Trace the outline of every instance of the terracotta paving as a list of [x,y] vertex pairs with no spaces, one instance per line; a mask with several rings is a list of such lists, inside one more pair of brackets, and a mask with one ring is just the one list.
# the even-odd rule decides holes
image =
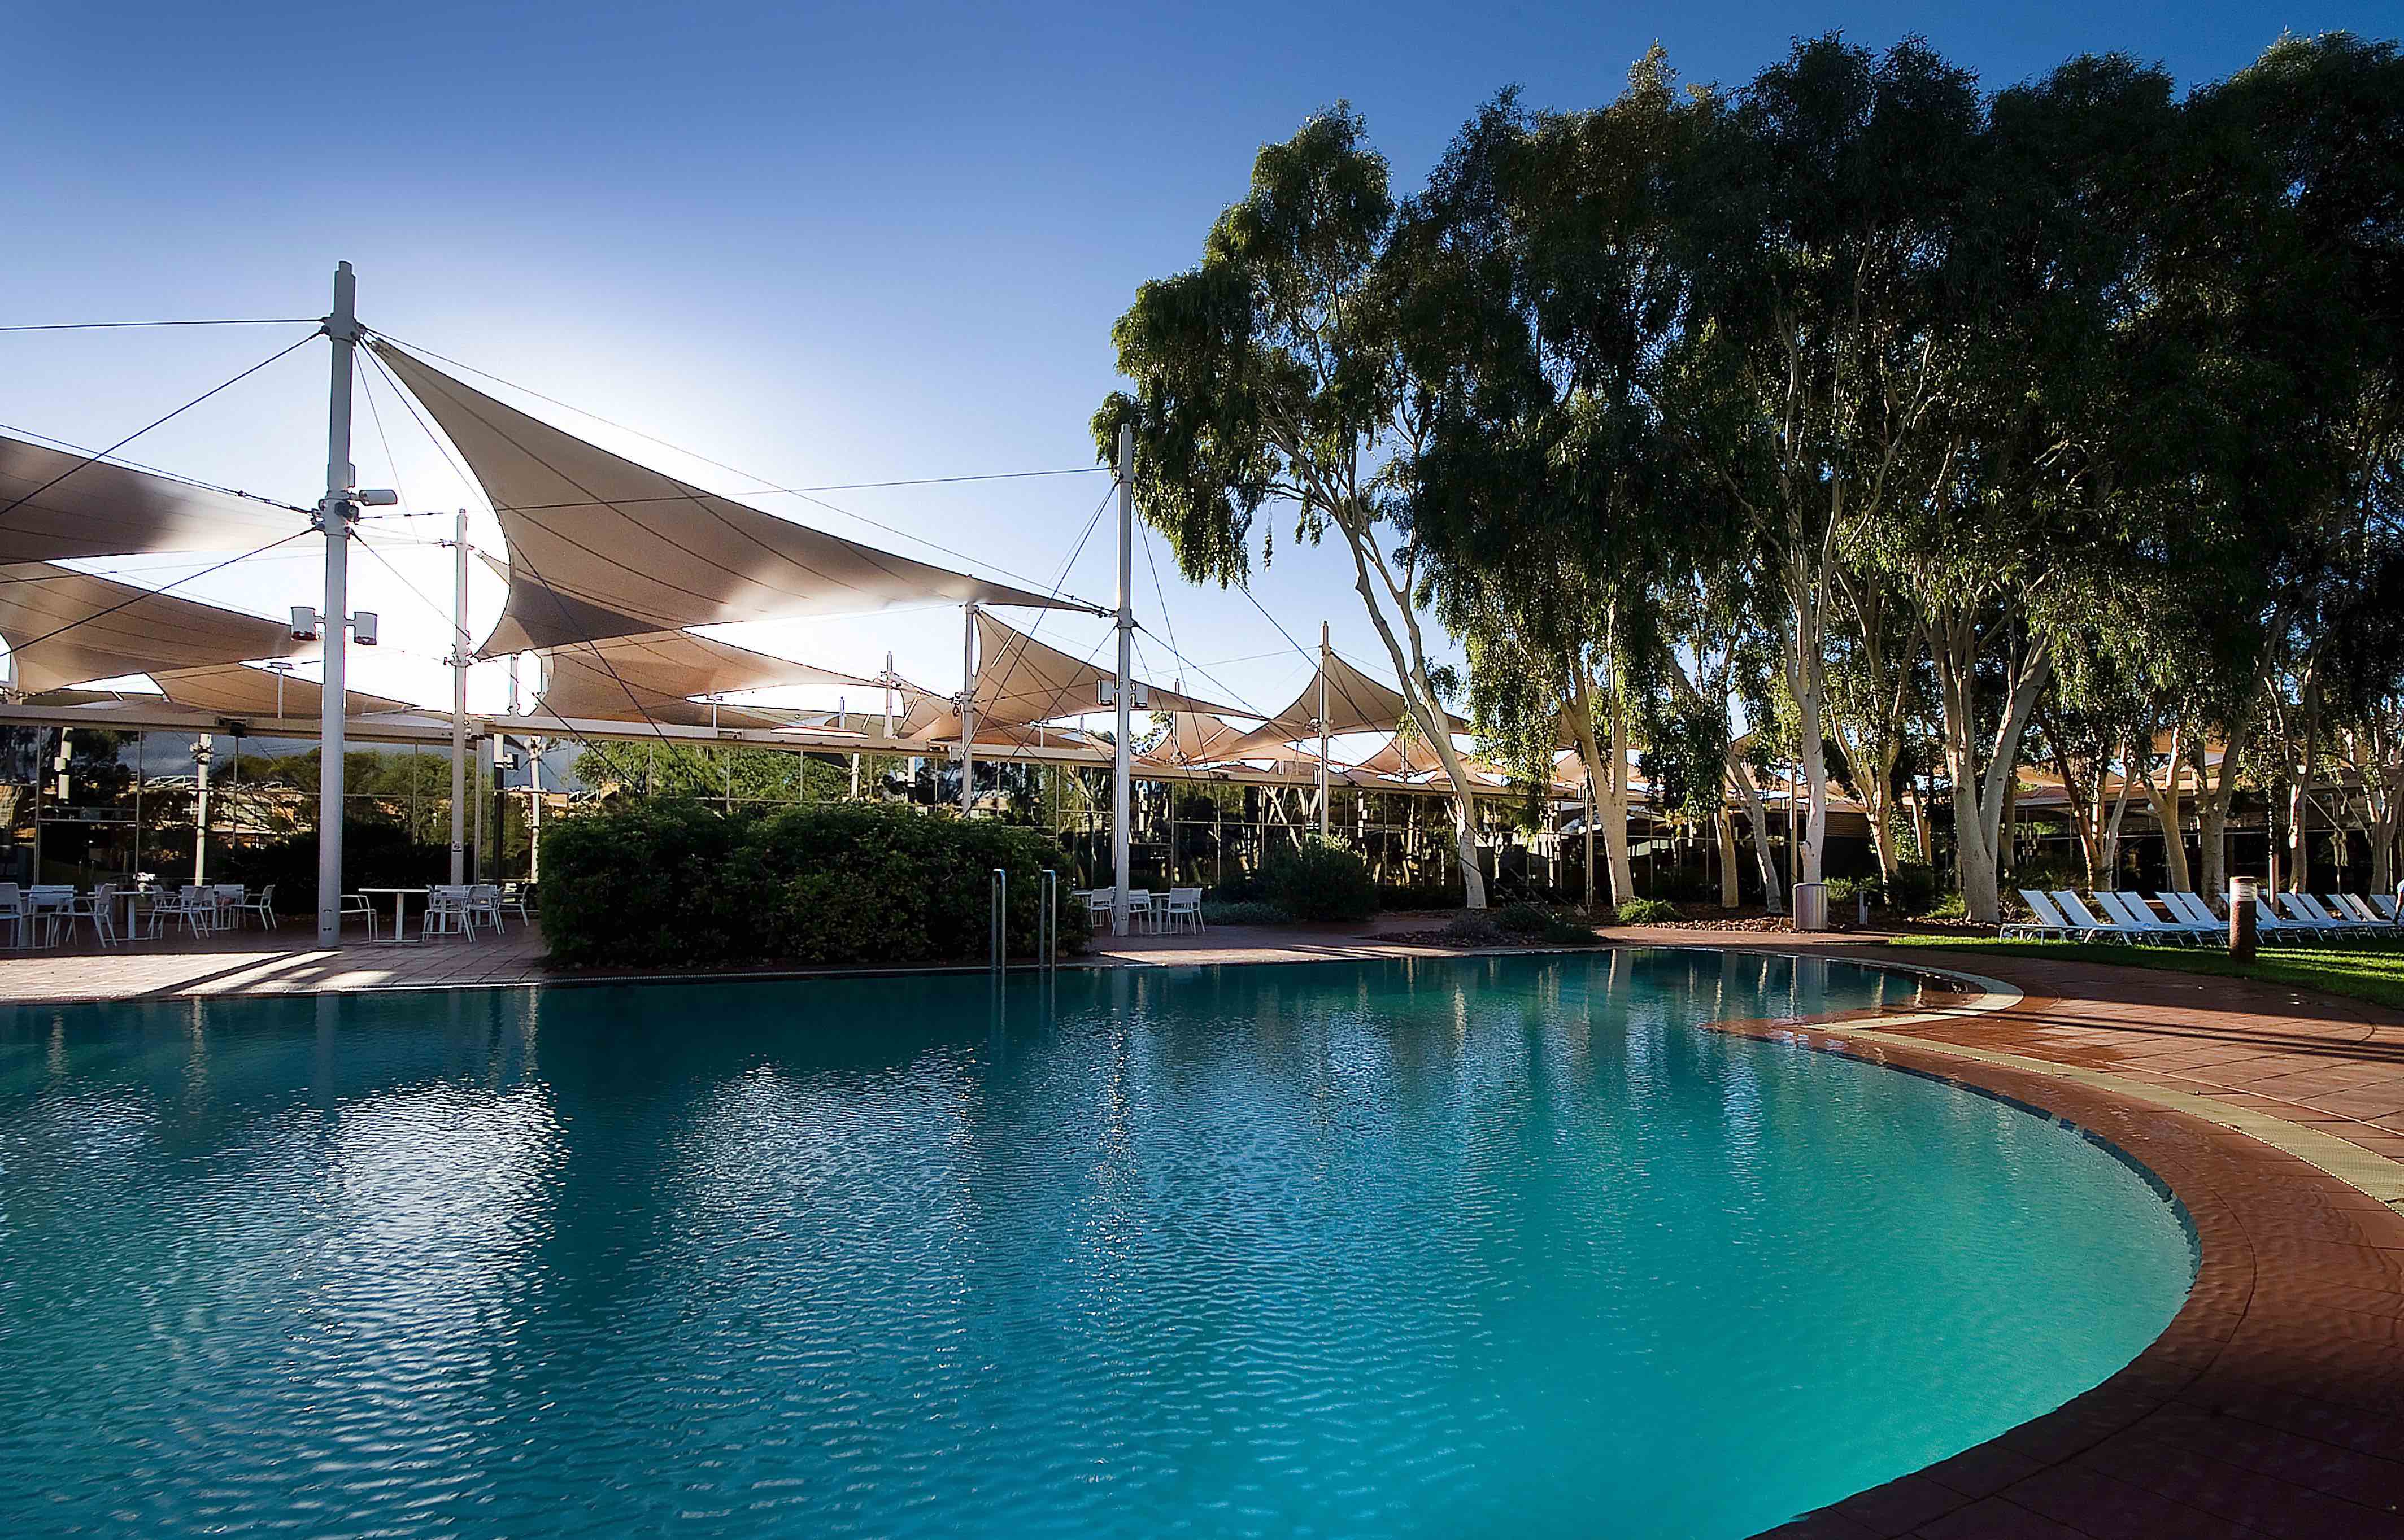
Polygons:
[[[2372,1196],[2404,1163],[2404,1016],[2270,984],[2020,957],[1881,947],[1876,936],[1783,937],[1751,932],[1626,930],[1614,941],[1804,951],[1988,976],[2023,992],[2017,1002],[1972,1014],[1894,1013],[1824,1022],[1759,1021],[1721,1024],[1948,1079],[2043,1109],[2113,1142],[2167,1182],[2192,1215],[2201,1243],[2200,1271],[2189,1299],[2161,1338],[2117,1375],[2062,1407],[1980,1446],[1769,1532],[1782,1540],[2049,1536],[2106,1540],[2227,1536],[2404,1536],[2404,1204]],[[538,938],[526,932],[420,947],[358,943],[322,952],[286,931],[90,950],[0,954],[0,1000],[33,1001],[544,981]],[[1387,917],[1379,926],[1237,931],[1105,942],[1090,962],[1126,966],[1373,957],[1423,952],[1386,937],[1430,925],[1424,918]],[[2293,1149],[2362,1151],[2355,1166]]]

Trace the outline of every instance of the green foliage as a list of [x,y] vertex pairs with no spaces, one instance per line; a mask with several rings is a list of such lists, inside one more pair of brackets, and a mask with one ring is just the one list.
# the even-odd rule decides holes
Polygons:
[[1233,901],[1206,901],[1202,906],[1202,917],[1207,925],[1279,925],[1293,923],[1293,917],[1276,904],[1259,900],[1237,900]]
[[648,798],[618,809],[554,822],[542,838],[538,900],[551,955],[563,963],[634,966],[706,965],[745,959],[747,924],[729,882],[730,864],[746,825],[701,803],[673,798]]
[[[449,881],[449,844],[416,840],[405,825],[391,821],[346,820],[343,829],[343,876],[351,891],[368,887],[422,887]],[[317,901],[318,839],[314,830],[285,837],[255,848],[234,846],[213,858],[211,880],[243,883],[248,887],[274,886],[274,906],[282,913],[314,914]]]
[[1936,904],[1942,886],[1938,871],[1931,866],[1908,862],[1900,864],[1884,884],[1885,899],[1889,907],[1899,913],[1914,916],[1926,914]]
[[1452,945],[1467,947],[1490,947],[1509,944],[1513,939],[1492,918],[1481,913],[1468,913],[1457,917],[1447,924],[1442,934],[1447,941]]
[[[987,947],[990,873],[999,867],[1010,874],[1009,926],[1014,953],[1030,952],[1038,933],[1041,869],[1062,865],[1057,846],[1033,830],[865,804],[804,806],[760,818],[726,815],[696,802],[652,798],[614,811],[564,822],[546,831],[541,907],[553,957],[570,964],[646,966],[754,963],[920,964],[979,960]],[[1086,933],[1083,912],[1063,899],[1060,919],[1064,950],[1080,946]]]
[[1598,939],[1590,927],[1554,911],[1530,904],[1512,904],[1493,913],[1492,924],[1510,938],[1524,943],[1541,943],[1559,946],[1594,944]]
[[2386,945],[2332,948],[2262,950],[2252,962],[2241,963],[2212,948],[2145,947],[2106,943],[2004,942],[1983,936],[1949,936],[1924,935],[1897,937],[1898,945],[2166,970],[2228,978],[2255,978],[2369,1001],[2391,1008],[2404,1008],[2404,947]]
[[1339,841],[1311,837],[1296,850],[1279,854],[1265,867],[1264,881],[1275,905],[1297,921],[1359,921],[1377,912],[1377,889],[1363,858]]
[[1682,917],[1676,908],[1666,901],[1655,898],[1633,898],[1619,904],[1614,910],[1614,919],[1617,923],[1625,925],[1656,924],[1677,921]]

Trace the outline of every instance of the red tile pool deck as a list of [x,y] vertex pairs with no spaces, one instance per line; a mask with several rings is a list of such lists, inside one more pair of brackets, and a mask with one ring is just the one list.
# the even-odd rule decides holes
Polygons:
[[[2111,1141],[2162,1178],[2188,1208],[2201,1240],[2201,1269],[2189,1300],[2153,1346],[2094,1390],[1983,1445],[1770,1531],[1782,1540],[2003,1537],[2404,1537],[2404,1015],[2280,986],[2070,962],[1885,948],[1876,936],[1795,937],[1751,932],[1624,929],[1611,941],[1826,953],[1915,969],[1970,971],[2010,987],[1991,999],[1934,994],[1921,1008],[1824,1021],[1725,1021],[1720,1029],[1781,1038],[1965,1084],[2044,1110]],[[33,1002],[541,982],[552,978],[529,932],[478,942],[315,950],[289,929],[116,950],[0,955],[0,1000]],[[1386,937],[1429,923],[1397,916],[1372,929],[1233,930],[1106,943],[1092,961],[1114,966],[1376,957],[1425,951]]]

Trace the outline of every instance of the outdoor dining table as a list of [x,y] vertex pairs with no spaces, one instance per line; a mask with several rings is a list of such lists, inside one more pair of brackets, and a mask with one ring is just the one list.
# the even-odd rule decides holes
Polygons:
[[390,895],[393,899],[393,923],[395,938],[403,943],[413,944],[405,930],[406,901],[409,895],[426,895],[431,891],[426,886],[412,887],[365,887],[354,891],[367,895]]

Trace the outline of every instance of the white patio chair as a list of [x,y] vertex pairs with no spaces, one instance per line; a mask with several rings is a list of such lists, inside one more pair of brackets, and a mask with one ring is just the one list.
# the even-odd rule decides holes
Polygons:
[[[370,895],[361,893],[352,893],[341,895],[338,909],[338,926],[342,920],[356,915],[365,919],[370,941],[378,939],[378,913]],[[406,940],[405,936],[398,936],[396,939]]]
[[262,930],[278,929],[278,922],[273,904],[274,884],[267,884],[256,895],[245,900],[240,907],[243,911],[256,916]]
[[484,924],[497,935],[502,931],[501,912],[502,909],[501,891],[497,884],[472,884],[468,895],[469,928],[478,923]]
[[455,935],[470,938],[473,917],[470,887],[464,885],[438,885],[430,888],[421,925],[421,942],[438,934]]
[[2081,938],[2074,928],[2058,912],[2048,895],[2037,890],[2019,890],[2019,896],[2035,918],[2031,922],[2014,922],[1999,926],[1998,939],[2056,938],[2070,939]]
[[2142,934],[2132,927],[2115,920],[2099,919],[2091,913],[2074,890],[2056,890],[2050,895],[2063,917],[2074,925],[2086,932],[2088,939],[2107,937],[2125,942],[2134,941]]
[[113,945],[117,939],[115,918],[117,884],[101,882],[89,893],[72,895],[61,920],[71,937],[77,921],[89,921],[92,926],[95,938],[102,946]]
[[1157,929],[1156,919],[1159,912],[1154,902],[1154,895],[1146,890],[1130,889],[1127,895],[1127,910],[1128,927],[1131,932],[1137,929],[1139,920],[1143,921],[1148,928]]
[[32,923],[29,898],[18,883],[12,882],[0,882],[0,923],[11,927],[11,947],[21,949],[26,945],[26,931]]
[[498,909],[515,913],[524,924],[532,926],[533,919],[527,896],[528,884],[518,882],[501,884],[498,900]]
[[1181,929],[1188,921],[1197,933],[1203,928],[1201,910],[1202,889],[1198,887],[1181,888],[1171,887],[1168,892],[1161,918],[1170,930]]
[[1083,896],[1090,926],[1098,933],[1107,931],[1113,909],[1114,890],[1097,889],[1085,892]]
[[243,884],[215,884],[212,889],[217,908],[219,928],[239,929],[242,911],[245,906],[245,891]]
[[28,892],[28,911],[45,947],[54,943],[77,895],[72,885],[51,884],[34,884]]
[[154,900],[151,910],[152,936],[159,936],[165,925],[181,922],[194,938],[215,932],[217,909],[215,893],[207,888],[188,886]]

